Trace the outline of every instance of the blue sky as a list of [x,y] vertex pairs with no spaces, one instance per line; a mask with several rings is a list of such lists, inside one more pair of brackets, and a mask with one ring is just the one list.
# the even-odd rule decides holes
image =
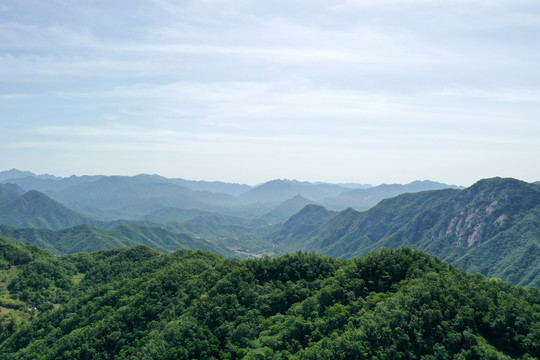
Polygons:
[[536,0],[332,0],[247,1],[209,0],[187,1],[151,0],[145,1],[9,0],[0,2],[0,104],[2,133],[0,169],[16,168],[57,175],[158,173],[164,176],[249,183],[253,184],[276,178],[334,182],[389,183],[428,179],[463,185],[491,176],[508,176],[530,181],[540,181],[540,2]]

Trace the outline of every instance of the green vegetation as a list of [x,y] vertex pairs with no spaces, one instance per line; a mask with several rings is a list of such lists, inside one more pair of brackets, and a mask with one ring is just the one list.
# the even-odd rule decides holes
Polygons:
[[444,184],[427,180],[422,181],[415,181],[405,185],[397,184],[384,184],[364,189],[357,189],[341,193],[338,195],[324,200],[323,205],[329,209],[336,210],[340,210],[351,207],[359,211],[365,211],[377,205],[380,201],[406,193],[414,193],[433,190],[452,189],[457,189],[457,186]]
[[[44,194],[37,191],[33,190],[25,193],[14,198],[8,198],[4,197],[4,201],[0,201],[0,223],[21,227],[28,227],[57,229],[69,227],[89,222],[90,219],[71,210]],[[6,184],[1,186],[6,189]]]
[[[384,247],[395,248],[406,246],[432,254],[466,271],[503,279],[519,285],[540,287],[540,186],[516,180],[496,178],[483,180],[464,190],[450,189],[410,193],[384,200],[368,211],[359,212],[351,208],[338,212],[328,211],[323,206],[307,205],[283,224],[266,225],[281,219],[310,201],[299,195],[278,205],[269,203],[225,206],[231,195],[194,191],[166,182],[164,178],[149,176],[134,177],[102,177],[95,179],[71,179],[72,186],[65,188],[66,194],[81,196],[86,192],[98,194],[88,206],[105,206],[105,210],[150,214],[135,220],[117,220],[107,223],[85,218],[39,192],[30,191],[20,195],[21,187],[11,184],[0,184],[0,196],[5,200],[0,205],[0,222],[33,228],[15,228],[0,224],[0,233],[28,244],[32,244],[58,255],[142,244],[167,253],[181,248],[206,250],[228,257],[245,257],[266,254],[281,254],[302,250],[340,258],[353,258]],[[320,192],[319,197],[337,192],[339,187],[327,185],[275,180],[254,189],[247,198],[276,194],[284,198],[297,191]],[[427,187],[441,188],[444,184],[425,182],[416,182],[406,185],[383,185],[369,189],[356,189],[355,194],[371,198],[374,193],[383,196],[389,192],[415,191]],[[211,207],[216,212],[206,211],[202,208],[180,209],[172,205],[201,206],[203,199],[206,205],[216,201]],[[258,219],[233,216],[229,213],[258,213],[267,214]],[[167,191],[171,198],[179,196],[174,204],[167,201]],[[56,231],[35,228],[64,228]],[[191,200],[184,202],[179,201],[187,195]]]
[[41,310],[53,308],[53,303],[66,302],[68,293],[72,290],[71,279],[76,270],[73,265],[58,259],[35,246],[24,246],[16,245],[17,241],[0,235],[0,335],[4,336],[35,315],[36,305]]
[[366,212],[358,212],[350,209],[334,214],[326,212],[324,208],[310,206],[304,209],[284,224],[279,232],[274,233],[274,243],[283,251],[308,250],[335,257],[352,258],[384,247],[395,248],[406,246],[418,249],[439,257],[469,272],[479,272],[486,276],[500,278],[520,285],[540,287],[540,187],[513,179],[494,178],[481,181],[464,190],[441,190],[402,195],[381,201],[378,205]]
[[0,184],[0,204],[12,201],[25,192],[21,187],[15,184],[12,184],[9,183],[5,184]]
[[25,228],[17,228],[5,225],[0,225],[0,234],[16,239],[27,245],[35,245],[57,255],[70,254],[78,252],[88,252],[119,247],[132,246],[140,244],[168,253],[181,248],[196,250],[207,250],[225,256],[233,255],[230,251],[223,247],[212,244],[205,240],[197,239],[190,236],[171,232],[159,227],[152,227],[136,225],[121,225],[111,229],[102,229],[87,225],[82,225],[60,230]]
[[[43,304],[61,302],[58,310],[49,305],[20,322],[6,325],[0,335],[0,359],[364,359],[531,359],[540,357],[540,293],[538,289],[513,286],[508,283],[467,274],[441,261],[418,251],[405,248],[397,250],[384,249],[353,260],[341,260],[300,252],[272,259],[250,260],[228,260],[207,252],[182,250],[167,255],[143,246],[87,253],[80,253],[57,258],[39,252],[19,267],[21,271],[8,287],[14,289],[11,299],[19,302],[24,291],[35,286],[24,274],[38,269],[47,287],[36,287],[32,296]],[[11,245],[9,253],[31,252],[30,248]]]

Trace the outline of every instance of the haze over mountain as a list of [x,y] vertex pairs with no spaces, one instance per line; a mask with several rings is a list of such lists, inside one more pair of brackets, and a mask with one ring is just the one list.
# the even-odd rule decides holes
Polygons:
[[[37,175],[31,172],[12,169],[13,170],[0,171],[0,182],[5,182],[10,179],[17,179],[15,182],[25,189],[30,190],[32,189],[44,192],[59,192],[76,185],[93,182],[107,177],[103,175],[96,175],[72,176],[64,178],[50,175]],[[243,184],[226,183],[217,181],[213,182],[188,180],[176,178],[172,179],[167,178],[157,175],[150,175],[142,174],[134,177],[124,176],[108,176],[110,177],[125,178],[134,178],[141,183],[167,183],[174,184],[197,191],[206,191],[236,195],[240,194],[249,190],[251,186]]]
[[34,172],[26,171],[21,171],[17,169],[12,169],[8,170],[0,171],[0,181],[3,181],[9,179],[13,179],[34,178],[42,180],[46,180],[51,179],[53,180],[60,179],[56,177],[56,176],[48,174],[43,174],[39,175],[32,173]]
[[[21,227],[69,228],[83,223],[104,229],[113,229],[119,226],[160,226],[167,231],[212,241],[213,245],[256,256],[300,250],[314,251],[337,257],[354,257],[382,247],[411,246],[441,257],[466,270],[503,278],[519,284],[538,285],[540,269],[538,262],[540,227],[538,200],[539,186],[517,180],[495,178],[480,181],[469,188],[461,190],[454,186],[428,181],[416,181],[409,184],[380,185],[365,189],[352,189],[330,184],[319,184],[287,180],[274,180],[255,187],[232,184],[233,189],[248,187],[247,191],[238,196],[224,193],[194,190],[178,185],[178,179],[169,179],[155,175],[139,175],[134,177],[104,176],[41,179],[35,176],[7,179],[0,187],[0,194],[5,199],[0,204],[0,223]],[[31,183],[29,179],[50,188],[53,181],[71,185],[49,193],[85,215],[76,212],[34,189],[21,195],[21,186],[7,182]],[[203,182],[203,186],[225,188],[228,184]],[[174,246],[150,245],[156,248],[174,250]],[[135,243],[122,239],[117,244],[131,245]],[[109,240],[103,244],[88,248],[98,249],[113,241]],[[379,203],[363,213],[358,210]],[[138,238],[144,243],[150,242],[142,236]]]
[[92,220],[68,208],[44,194],[35,190],[31,190],[13,198],[6,198],[0,202],[0,224],[7,224],[15,226],[57,229],[69,227],[90,222]]
[[267,221],[271,223],[279,223],[285,221],[293,215],[309,204],[317,204],[317,202],[310,200],[306,198],[301,195],[296,195],[280,204],[272,210],[264,215],[262,218]]
[[341,193],[333,197],[326,198],[322,202],[325,207],[334,210],[342,210],[348,207],[361,211],[366,210],[374,206],[382,200],[388,198],[396,196],[405,193],[411,193],[432,190],[436,190],[450,188],[456,189],[463,188],[455,185],[449,185],[427,180],[422,181],[415,181],[408,184],[384,184],[366,189],[357,189]]
[[6,202],[14,200],[14,199],[23,194],[24,194],[25,190],[18,185],[16,184],[12,184],[9,183],[5,184],[0,184],[0,204]]
[[190,209],[194,208],[207,211],[229,209],[240,205],[239,201],[233,196],[222,193],[214,193],[203,191],[196,191],[177,185],[160,181],[156,181],[150,176],[139,175],[135,177],[105,177],[93,182],[77,185],[51,195],[60,201],[70,206],[87,210],[96,208],[109,213],[118,217],[133,218],[139,217],[164,207],[176,207],[184,209]]
[[[359,210],[374,205],[383,198],[390,197],[400,193],[450,187],[454,186],[426,181],[419,181],[404,185],[382,185],[370,188],[360,184],[347,184],[343,186],[325,183],[314,183],[291,180],[273,180],[254,187],[246,185],[216,182],[193,181],[181,179],[169,179],[158,175],[118,176],[72,176],[68,178],[47,177],[43,179],[31,173],[31,176],[11,178],[0,181],[4,183],[11,182],[17,184],[26,190],[37,190],[45,193],[59,202],[88,216],[105,221],[119,219],[138,219],[165,209],[197,210],[244,217],[252,219],[262,217],[271,222],[283,221],[309,203],[319,203],[334,209],[359,206]],[[20,175],[28,173],[11,170],[0,174],[11,174],[15,171]],[[364,189],[350,190],[356,186]],[[169,217],[168,221],[177,221]]]
[[81,252],[91,252],[101,250],[139,245],[144,245],[163,252],[168,253],[181,249],[200,250],[206,250],[224,256],[232,257],[232,252],[222,247],[214,245],[205,240],[197,239],[185,234],[174,233],[161,228],[136,225],[122,225],[109,229],[101,229],[86,224],[73,227],[57,230],[26,228],[17,228],[5,225],[0,225],[0,234],[17,240],[27,245],[35,245],[51,253],[58,255],[71,254]]
[[337,195],[350,189],[337,185],[322,183],[318,183],[302,182],[294,180],[286,180],[276,179],[257,186],[241,195],[240,199],[247,203],[281,202],[289,199],[297,195],[299,195],[316,201],[328,197]]

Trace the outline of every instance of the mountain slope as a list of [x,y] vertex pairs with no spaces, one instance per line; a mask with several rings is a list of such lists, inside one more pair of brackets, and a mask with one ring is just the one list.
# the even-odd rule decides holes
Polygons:
[[[280,233],[275,238],[275,243],[281,243],[282,239],[287,238],[283,244],[292,250],[299,249],[296,244],[301,243],[306,244],[300,248],[312,251],[318,251],[322,248],[330,247],[336,243],[342,242],[352,249],[340,247],[336,251],[338,257],[346,256],[350,253],[355,253],[356,249],[368,247],[388,234],[393,232],[408,223],[417,212],[435,202],[444,201],[450,198],[455,194],[456,190],[448,189],[435,192],[426,192],[414,194],[404,194],[394,198],[384,200],[377,206],[365,212],[359,212],[351,208],[338,212],[328,212],[334,215],[325,219],[313,219],[310,212],[301,211],[284,224]],[[298,224],[312,224],[313,228],[307,236],[301,227],[293,228],[289,225],[291,221]]]
[[[514,179],[495,178],[483,180],[464,190],[441,190],[402,195],[381,202],[373,208],[363,213],[346,210],[316,225],[316,229],[310,229],[309,233],[292,231],[276,233],[273,240],[277,244],[282,242],[290,248],[305,249],[339,257],[353,257],[384,247],[396,248],[402,246],[408,246],[425,251],[457,265],[467,271],[480,272],[486,276],[499,277],[524,285],[540,286],[540,280],[536,274],[540,273],[540,235],[540,191],[536,186]],[[311,222],[309,218],[301,221]]]
[[[540,357],[540,313],[540,290],[524,288],[464,273],[423,253],[406,248],[398,250],[384,249],[358,259],[346,261],[300,253],[256,261],[225,260],[213,254],[183,250],[167,255],[139,246],[57,258],[36,255],[20,266],[20,271],[9,285],[11,301],[32,300],[40,309],[21,324],[13,324],[0,333],[0,360],[35,359],[156,359],[332,359],[339,360],[365,358],[370,359],[532,359]],[[31,280],[40,276],[39,286]],[[55,310],[51,302],[58,302],[59,309]]]
[[9,202],[15,200],[18,196],[22,195],[26,191],[19,186],[15,184],[7,183],[5,184],[0,184],[0,206],[2,203]]
[[399,184],[384,184],[366,189],[356,189],[342,193],[334,197],[330,197],[323,200],[322,204],[326,207],[333,210],[342,210],[346,208],[351,207],[359,211],[367,210],[374,206],[381,201],[405,193],[414,193],[432,190],[453,189],[458,189],[457,186],[440,183],[427,180],[422,181],[415,181],[405,185]]
[[[382,185],[367,188],[359,184],[338,184],[302,182],[294,180],[273,180],[255,187],[242,184],[235,184],[220,182],[194,181],[177,178],[172,180],[158,175],[116,176],[73,176],[66,178],[59,178],[49,175],[36,175],[32,173],[13,170],[0,173],[0,182],[11,182],[17,184],[26,190],[37,190],[86,216],[104,221],[123,219],[133,220],[165,208],[192,209],[242,217],[253,219],[263,217],[271,223],[282,222],[301,209],[300,204],[315,203],[323,205],[332,210],[341,210],[351,207],[357,210],[364,210],[373,206],[381,200],[406,192],[414,192],[452,187],[444,184],[427,181],[416,181],[406,185]],[[306,203],[302,198],[311,200]]]
[[121,225],[111,229],[102,229],[87,225],[81,225],[65,229],[57,230],[26,228],[17,228],[0,224],[0,234],[21,241],[27,245],[35,245],[54,254],[70,254],[80,252],[90,252],[99,250],[138,245],[145,245],[154,249],[167,253],[180,249],[203,250],[226,256],[232,255],[228,250],[214,245],[204,240],[194,238],[185,234],[174,233],[161,228],[136,225]]
[[76,209],[83,209],[91,213],[95,212],[103,218],[103,214],[108,214],[107,219],[116,219],[121,218],[134,219],[166,207],[174,207],[184,209],[196,209],[208,211],[227,209],[239,205],[239,201],[235,197],[226,194],[195,191],[173,184],[155,180],[153,176],[138,176],[134,177],[113,176],[102,178],[93,182],[76,185],[51,195],[56,199]]
[[280,223],[284,222],[303,208],[309,204],[313,204],[317,205],[317,202],[306,198],[300,195],[293,196],[294,197],[283,202],[277,206],[271,211],[265,214],[262,218],[269,223]]
[[328,197],[336,195],[351,189],[336,185],[321,183],[316,184],[308,182],[302,182],[294,180],[284,180],[278,179],[267,182],[256,187],[243,194],[239,198],[245,203],[280,203],[299,195],[316,201]]
[[309,249],[309,242],[320,233],[322,224],[325,224],[328,220],[333,218],[337,213],[330,211],[319,205],[308,205],[301,210],[301,211],[294,215],[286,222],[283,225],[279,231],[274,237],[273,243],[288,250]]
[[240,195],[248,191],[253,187],[245,184],[229,183],[218,181],[208,182],[210,181],[198,181],[175,178],[173,179],[166,179],[166,181],[188,188],[195,191],[204,191],[216,193],[224,193],[229,195],[236,196]]
[[63,190],[75,185],[95,181],[103,177],[102,175],[88,176],[75,176],[75,175],[65,178],[61,178],[51,175],[37,175],[30,172],[20,172],[16,170],[13,172],[3,172],[4,176],[0,176],[0,181],[4,183],[10,182],[17,184],[27,191],[36,190],[45,193],[50,196],[55,192]]
[[0,224],[6,224],[21,227],[29,227],[59,229],[86,223],[91,220],[90,219],[68,208],[44,194],[33,190],[25,193],[9,201],[0,204]]
[[235,225],[247,227],[255,227],[265,225],[265,221],[261,220],[248,219],[229,215],[225,215],[194,209],[182,209],[169,207],[167,208],[162,208],[138,219],[136,221],[151,222],[157,224],[182,223],[186,222],[204,224],[202,223],[225,225]]
[[3,181],[11,179],[20,179],[30,177],[46,180],[44,179],[58,179],[58,178],[52,175],[46,174],[37,175],[29,171],[22,171],[15,169],[9,169],[11,170],[0,171],[0,181]]

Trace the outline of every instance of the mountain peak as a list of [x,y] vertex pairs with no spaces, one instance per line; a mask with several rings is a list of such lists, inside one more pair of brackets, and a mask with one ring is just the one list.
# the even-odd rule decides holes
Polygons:
[[10,201],[23,194],[24,194],[25,190],[19,186],[20,185],[9,183],[5,183],[7,184],[0,184],[0,203],[8,201]]
[[304,207],[298,212],[289,218],[289,219],[284,225],[285,228],[291,225],[300,222],[306,224],[315,223],[321,220],[329,217],[335,213],[328,211],[325,207],[318,205],[313,204],[309,204]]
[[23,171],[13,168],[13,169],[2,171],[0,171],[0,181],[3,181],[11,179],[19,179],[29,177],[33,177],[43,179],[43,180],[48,179],[59,179],[56,176],[48,174],[42,174],[38,175],[32,172],[28,171]]
[[52,199],[45,194],[36,190],[32,190],[25,192],[22,196],[25,198],[32,200],[33,199]]

